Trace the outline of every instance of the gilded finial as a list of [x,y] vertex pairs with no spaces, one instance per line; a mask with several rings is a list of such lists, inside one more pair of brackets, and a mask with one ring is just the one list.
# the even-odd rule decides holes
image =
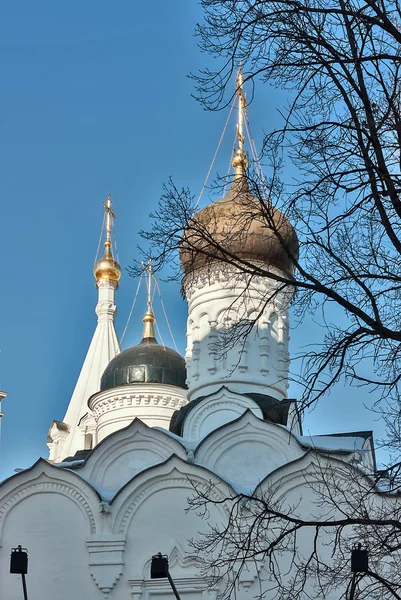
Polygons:
[[104,206],[106,213],[106,239],[104,244],[106,251],[111,248],[112,244],[111,242],[112,220],[114,220],[115,216],[112,210],[112,202],[110,194],[109,194],[106,201],[104,202]]
[[155,334],[154,328],[154,324],[156,321],[153,311],[152,302],[152,263],[150,259],[147,264],[142,263],[143,269],[148,273],[147,280],[147,311],[144,316],[142,320],[144,324],[142,340],[151,339],[156,339]]
[[100,280],[110,280],[118,282],[121,276],[121,268],[117,261],[113,258],[112,251],[112,246],[111,235],[115,216],[112,207],[112,201],[110,193],[103,205],[106,213],[105,218],[106,239],[104,243],[104,248],[105,248],[103,257],[95,263],[94,270],[94,275],[97,282]]
[[236,78],[236,91],[238,98],[238,113],[237,132],[238,146],[232,164],[235,170],[235,179],[242,178],[248,165],[248,160],[245,152],[243,149],[244,141],[243,128],[244,116],[246,112],[246,100],[243,88],[243,77],[242,68],[240,65]]

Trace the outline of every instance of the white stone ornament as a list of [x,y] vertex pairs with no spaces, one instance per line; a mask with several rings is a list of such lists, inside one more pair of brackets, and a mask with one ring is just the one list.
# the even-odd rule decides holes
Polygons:
[[105,599],[109,598],[109,594],[120,578],[123,573],[124,561],[123,559],[126,540],[120,536],[110,535],[103,535],[101,536],[95,536],[86,542],[89,554],[89,570],[97,586],[103,593]]

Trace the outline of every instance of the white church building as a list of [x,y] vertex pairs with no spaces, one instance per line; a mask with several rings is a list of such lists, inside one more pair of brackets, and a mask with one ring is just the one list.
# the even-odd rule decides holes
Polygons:
[[[200,578],[196,557],[192,556],[189,541],[207,529],[207,521],[188,509],[188,497],[194,494],[193,483],[205,489],[214,482],[216,498],[257,489],[272,489],[280,501],[306,509],[312,492],[307,483],[308,473],[316,473],[315,464],[344,465],[372,473],[376,469],[372,432],[312,436],[304,436],[295,400],[288,397],[290,291],[275,293],[276,282],[262,277],[250,279],[218,259],[205,262],[202,251],[198,256],[182,248],[183,288],[188,305],[186,357],[158,342],[150,293],[137,346],[121,350],[114,323],[121,267],[113,256],[112,238],[113,214],[110,196],[106,202],[106,237],[103,257],[96,263],[94,271],[98,293],[96,328],[63,421],[52,422],[48,435],[49,458],[40,458],[32,467],[17,473],[0,484],[0,600],[21,600],[22,592],[20,576],[9,574],[10,549],[20,544],[29,550],[29,570],[27,580],[29,600],[166,600],[173,596],[167,579],[150,579],[150,558],[159,551],[168,555],[172,577],[183,600],[214,600],[225,584]],[[224,244],[225,233],[238,219],[238,214],[255,202],[243,176],[248,162],[243,148],[240,117],[238,147],[233,161],[234,171],[232,186],[223,198],[203,208],[196,216],[205,227],[214,222],[214,232]],[[273,272],[291,274],[292,262],[273,232],[255,217],[240,233],[229,250],[249,260],[267,265]],[[269,567],[261,561],[240,572],[237,594],[240,600],[250,599],[258,595]],[[215,343],[222,331],[240,322],[252,321],[257,314],[257,320],[245,342],[231,344],[224,353],[217,352]],[[276,225],[291,252],[298,253],[297,232],[278,210],[273,213]],[[228,502],[211,507],[210,519],[216,523],[225,523]]]

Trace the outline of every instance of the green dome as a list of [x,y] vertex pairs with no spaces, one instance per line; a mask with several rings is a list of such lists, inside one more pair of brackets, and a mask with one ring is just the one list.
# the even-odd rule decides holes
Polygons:
[[160,345],[154,337],[146,337],[136,346],[127,349],[115,357],[106,368],[101,379],[100,390],[102,391],[125,385],[151,383],[171,385],[186,389],[186,368],[184,358],[175,350]]

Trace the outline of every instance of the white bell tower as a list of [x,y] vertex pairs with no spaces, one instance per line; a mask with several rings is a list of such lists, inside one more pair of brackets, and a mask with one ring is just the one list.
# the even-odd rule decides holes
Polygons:
[[114,218],[114,214],[112,210],[112,202],[110,194],[104,204],[106,237],[103,257],[94,265],[94,273],[98,295],[98,300],[95,311],[97,316],[97,325],[63,421],[53,421],[49,431],[47,442],[50,452],[50,461],[59,462],[80,450],[91,449],[96,425],[87,403],[90,396],[99,391],[101,377],[105,369],[110,362],[120,351],[119,344],[114,323],[117,308],[115,302],[115,293],[119,286],[118,282],[121,276],[121,267],[113,257],[111,235]]
[[202,209],[191,220],[183,236],[180,258],[184,273],[183,288],[188,302],[187,345],[186,353],[188,396],[190,401],[216,393],[224,386],[235,394],[263,394],[279,401],[287,399],[289,359],[289,336],[288,313],[293,291],[292,287],[279,280],[291,280],[294,258],[298,257],[298,240],[294,230],[286,217],[270,203],[254,196],[249,186],[247,175],[248,159],[243,147],[244,142],[243,127],[246,111],[242,72],[237,75],[238,115],[237,131],[238,145],[233,161],[234,175],[232,184],[226,196]]

